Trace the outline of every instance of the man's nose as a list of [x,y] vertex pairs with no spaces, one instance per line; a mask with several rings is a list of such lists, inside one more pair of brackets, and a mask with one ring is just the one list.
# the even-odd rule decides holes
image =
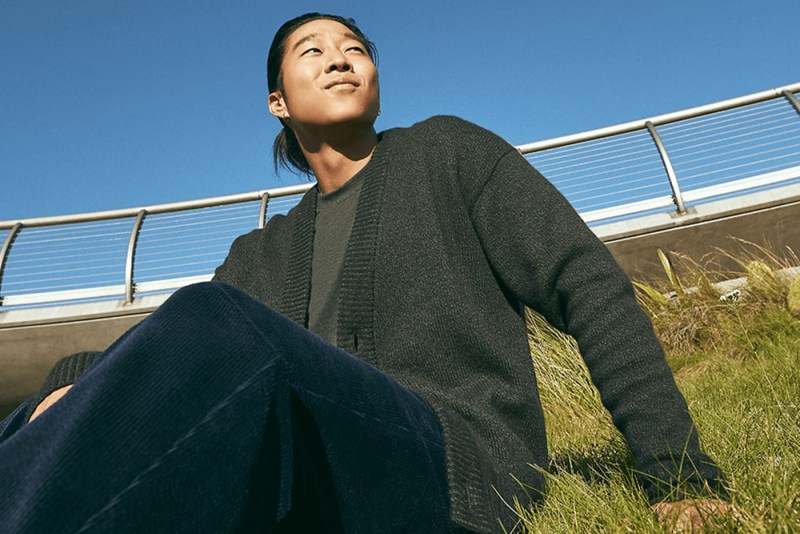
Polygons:
[[352,70],[352,66],[345,55],[338,51],[331,54],[328,63],[328,72],[339,71],[348,71]]

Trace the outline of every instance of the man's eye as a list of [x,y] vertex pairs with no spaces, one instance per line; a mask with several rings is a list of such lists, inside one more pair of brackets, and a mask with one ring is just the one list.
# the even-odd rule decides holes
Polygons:
[[364,51],[362,47],[358,46],[354,46],[346,49],[346,51],[354,51],[360,53],[364,53]]
[[320,49],[311,47],[313,48],[309,48],[303,51],[301,55],[306,55],[312,53],[320,53],[321,51]]

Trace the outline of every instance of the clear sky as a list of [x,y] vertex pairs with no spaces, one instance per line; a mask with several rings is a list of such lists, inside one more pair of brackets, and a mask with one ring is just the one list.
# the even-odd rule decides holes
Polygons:
[[474,121],[519,144],[652,116],[800,81],[796,38],[800,17],[787,3],[769,0],[689,1],[441,1],[365,2],[154,0],[38,0],[24,1],[0,0],[0,220],[129,207],[236,193],[297,183],[303,179],[287,173],[275,176],[270,149],[279,124],[266,111],[265,56],[274,31],[285,20],[306,11],[332,12],[353,17],[379,48],[382,101],[378,129],[408,125],[436,114],[453,114]]

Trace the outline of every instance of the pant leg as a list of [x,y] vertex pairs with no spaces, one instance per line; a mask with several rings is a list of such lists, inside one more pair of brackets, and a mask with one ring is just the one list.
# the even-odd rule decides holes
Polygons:
[[73,532],[128,531],[203,532],[274,531],[281,519],[292,520],[289,510],[307,510],[307,517],[353,532],[386,531],[440,532],[447,529],[447,502],[440,429],[430,408],[416,395],[368,365],[320,340],[290,321],[225,284],[207,283],[180,290],[153,314],[115,343],[60,401],[32,423],[22,426],[0,444],[0,532]]

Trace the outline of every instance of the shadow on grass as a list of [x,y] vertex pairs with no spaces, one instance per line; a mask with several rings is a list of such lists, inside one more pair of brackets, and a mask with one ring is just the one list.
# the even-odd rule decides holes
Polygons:
[[558,451],[551,456],[549,468],[551,474],[564,473],[579,477],[591,484],[609,484],[609,480],[616,478],[621,474],[632,476],[634,469],[634,461],[632,456],[621,443],[611,442],[593,445],[579,450],[570,450]]

